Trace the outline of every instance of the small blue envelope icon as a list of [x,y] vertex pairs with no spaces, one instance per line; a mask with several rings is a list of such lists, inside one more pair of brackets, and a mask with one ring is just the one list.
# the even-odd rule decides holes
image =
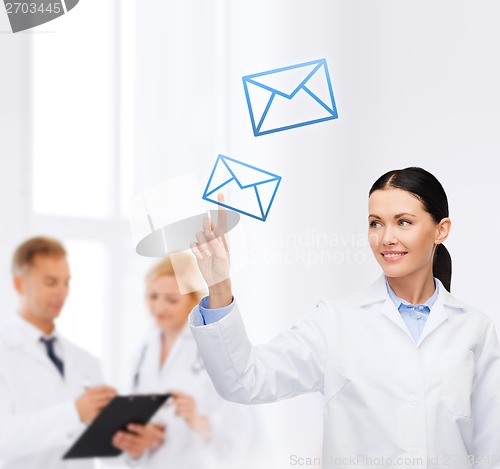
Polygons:
[[326,59],[322,59],[242,77],[254,135],[258,136],[335,119],[338,117]]
[[[245,215],[264,221],[267,217],[282,177],[277,175],[225,156],[219,155],[211,174],[203,195],[203,199],[217,204]],[[216,199],[219,192],[229,192],[229,197],[225,196],[225,201],[231,200],[231,203],[221,203]]]

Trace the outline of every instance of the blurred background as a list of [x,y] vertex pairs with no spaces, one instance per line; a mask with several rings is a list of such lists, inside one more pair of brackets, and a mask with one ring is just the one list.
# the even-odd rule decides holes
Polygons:
[[[294,323],[322,298],[334,298],[370,284],[380,273],[367,245],[367,193],[372,183],[386,170],[419,165],[435,174],[448,192],[453,229],[447,245],[454,262],[452,291],[457,297],[482,309],[500,324],[496,293],[500,255],[495,246],[500,220],[496,213],[500,196],[500,65],[498,58],[500,4],[493,0],[397,1],[288,0],[233,2],[226,0],[83,0],[65,16],[27,32],[11,34],[5,10],[0,10],[0,105],[0,274],[1,318],[6,318],[16,310],[16,298],[11,284],[10,259],[13,249],[27,237],[43,233],[62,239],[68,248],[72,279],[70,296],[58,324],[63,334],[102,359],[108,381],[126,390],[132,366],[131,359],[150,323],[143,300],[144,274],[154,260],[137,256],[127,217],[128,204],[134,196],[164,181],[194,172],[204,188],[219,152],[280,175],[283,179],[266,223],[243,216],[240,224],[247,240],[248,264],[233,278],[234,288],[252,340],[261,343]],[[339,115],[336,120],[259,137],[253,137],[241,76],[326,57]],[[321,450],[322,396],[309,395],[258,408],[265,463],[259,467],[290,468],[291,457],[318,457]]]

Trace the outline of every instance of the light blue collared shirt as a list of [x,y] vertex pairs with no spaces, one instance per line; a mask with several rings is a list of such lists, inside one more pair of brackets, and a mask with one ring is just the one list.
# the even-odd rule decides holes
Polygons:
[[204,325],[215,323],[224,317],[232,311],[234,307],[234,298],[233,296],[231,304],[225,307],[221,308],[209,309],[209,297],[207,296],[200,301],[199,310],[203,320]]
[[384,276],[388,293],[393,302],[407,325],[408,329],[416,344],[420,336],[431,311],[432,307],[437,299],[439,292],[438,283],[434,277],[435,290],[432,296],[422,304],[414,305],[398,297],[391,288],[389,284],[386,276]]
[[[434,280],[435,288],[434,294],[423,304],[414,305],[407,302],[396,295],[388,283],[386,275],[384,276],[388,293],[393,302],[400,313],[408,328],[415,342],[417,343],[432,308],[439,294],[439,288],[435,278]],[[234,296],[230,305],[222,308],[210,309],[208,306],[208,297],[204,297],[200,302],[199,306],[199,310],[203,320],[204,325],[215,323],[224,317],[232,311],[234,307]]]

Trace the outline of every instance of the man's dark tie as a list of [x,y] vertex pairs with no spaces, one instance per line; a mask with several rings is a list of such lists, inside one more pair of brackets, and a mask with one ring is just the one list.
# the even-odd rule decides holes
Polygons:
[[49,358],[53,363],[56,367],[61,375],[62,376],[64,376],[64,364],[62,360],[55,354],[54,348],[54,344],[55,338],[46,339],[43,337],[39,340],[46,346],[47,352],[47,354]]

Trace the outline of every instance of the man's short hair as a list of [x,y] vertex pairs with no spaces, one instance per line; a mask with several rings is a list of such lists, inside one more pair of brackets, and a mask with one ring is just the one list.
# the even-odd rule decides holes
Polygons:
[[63,245],[60,241],[49,237],[37,236],[24,241],[21,245],[18,246],[13,255],[12,264],[12,271],[13,275],[19,274],[23,268],[32,266],[34,262],[34,258],[38,255],[60,257],[65,257],[67,253]]

